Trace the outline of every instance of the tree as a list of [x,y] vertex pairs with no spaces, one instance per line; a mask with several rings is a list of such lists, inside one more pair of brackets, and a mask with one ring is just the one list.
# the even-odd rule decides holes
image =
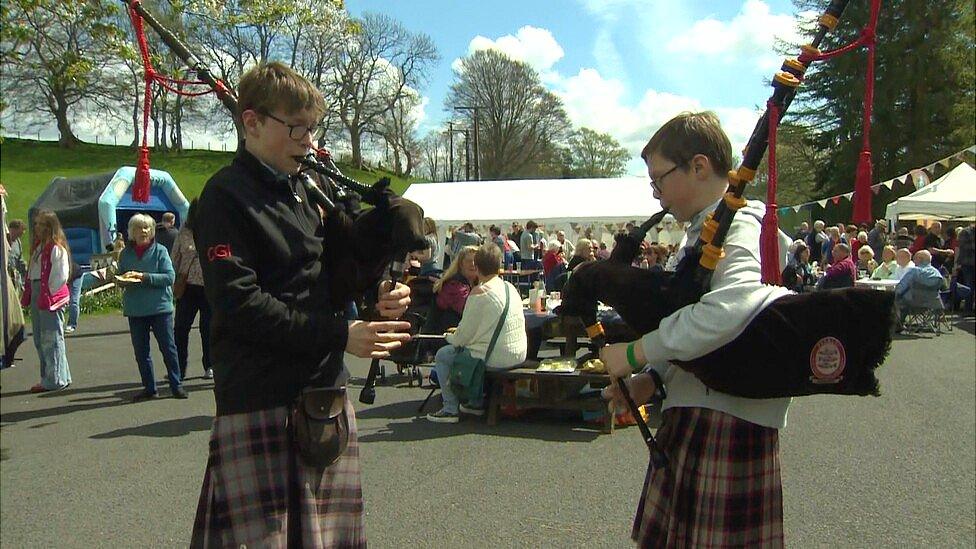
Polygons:
[[419,143],[420,161],[424,173],[430,181],[444,181],[448,179],[443,172],[448,161],[445,157],[446,148],[445,147],[446,139],[440,132],[433,130],[426,135]]
[[382,118],[373,131],[383,139],[393,155],[393,169],[398,175],[411,176],[419,151],[419,144],[415,136],[415,132],[418,122],[413,110],[420,105],[421,100],[417,95],[408,93],[403,95]]
[[466,111],[471,127],[478,127],[479,154],[482,177],[499,179],[523,176],[538,176],[541,167],[550,165],[550,160],[557,155],[556,146],[566,138],[571,126],[560,99],[544,88],[536,71],[525,63],[510,58],[496,50],[480,50],[462,59],[460,67],[455,70],[455,81],[451,87],[446,103],[448,109],[461,106],[478,108]]
[[[778,126],[776,151],[777,161],[777,205],[782,206],[795,205],[818,198],[816,184],[817,166],[823,162],[824,152],[816,147],[812,131],[807,127],[784,121]],[[744,193],[747,198],[765,201],[768,187],[768,151],[759,165],[753,184],[747,185]],[[733,166],[738,166],[738,162],[733,162]]]
[[583,127],[573,133],[569,140],[568,156],[567,161],[570,174],[575,177],[590,177],[594,178],[617,177],[624,173],[626,163],[629,159],[629,153],[611,135],[597,132],[587,127]]
[[3,62],[2,94],[17,114],[40,125],[46,121],[39,114],[51,115],[55,120],[60,134],[59,144],[70,148],[79,142],[71,126],[72,109],[86,100],[98,100],[110,92],[103,77],[113,71],[124,35],[113,23],[116,6],[103,0],[11,0],[4,2],[0,35],[3,51],[0,57]]
[[332,81],[323,83],[326,97],[335,97],[337,114],[348,134],[351,148],[352,162],[362,167],[362,139],[365,133],[377,128],[382,118],[393,109],[402,98],[419,90],[426,81],[428,70],[439,57],[433,41],[425,34],[410,32],[397,21],[385,15],[367,14],[360,20],[356,21],[357,29],[338,52],[339,56],[335,63],[336,74]]
[[[976,111],[976,92],[974,88],[974,6],[970,0],[948,0],[944,2],[911,2],[907,0],[887,0],[882,4],[877,31],[875,95],[871,135],[875,181],[887,179],[951,154],[972,144],[976,138],[973,121]],[[817,166],[816,183],[822,193],[833,194],[852,191],[862,134],[865,52],[859,51],[814,64],[808,73],[794,109],[796,122],[811,127],[814,147],[824,152]],[[822,49],[831,49],[854,40],[868,19],[869,2],[852,2]],[[798,10],[823,8],[819,0],[793,0]]]

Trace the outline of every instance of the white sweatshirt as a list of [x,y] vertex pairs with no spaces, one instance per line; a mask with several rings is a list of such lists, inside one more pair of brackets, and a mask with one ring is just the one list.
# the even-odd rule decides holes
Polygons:
[[[765,207],[760,201],[749,201],[747,207],[736,213],[724,244],[725,257],[719,261],[711,280],[711,290],[696,303],[684,307],[662,320],[658,329],[643,336],[642,343],[649,366],[660,374],[669,395],[663,404],[663,409],[675,407],[700,407],[721,411],[753,423],[774,428],[784,428],[791,398],[753,399],[737,397],[709,389],[691,373],[669,363],[670,360],[688,360],[702,356],[730,342],[743,332],[751,320],[773,301],[792,292],[780,286],[764,285],[761,281],[760,244],[761,222]],[[693,245],[698,238],[706,215],[715,209],[716,203],[694,216],[677,253],[683,255],[685,246]],[[785,268],[790,238],[780,230],[780,271]]]
[[496,276],[474,289],[467,299],[460,322],[455,333],[447,335],[446,341],[450,344],[467,348],[475,358],[484,358],[505,304],[505,292],[509,292],[510,300],[507,316],[486,366],[496,368],[507,368],[521,363],[525,360],[527,352],[527,339],[521,299],[517,289],[511,284]]
[[[59,245],[55,245],[52,249],[51,256],[51,270],[48,282],[49,290],[52,294],[66,284],[68,280],[70,272],[70,264],[66,250]],[[28,280],[40,280],[41,276],[41,266],[40,255],[43,250],[43,246],[39,246],[36,250],[29,269],[28,276]]]

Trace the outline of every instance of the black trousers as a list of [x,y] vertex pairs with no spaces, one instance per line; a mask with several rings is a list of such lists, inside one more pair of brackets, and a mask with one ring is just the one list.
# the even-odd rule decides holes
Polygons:
[[181,373],[181,380],[186,378],[187,368],[189,333],[198,311],[200,315],[199,330],[201,338],[203,369],[211,369],[210,354],[210,326],[211,312],[205,296],[203,286],[188,284],[183,294],[176,303],[174,330],[179,365]]

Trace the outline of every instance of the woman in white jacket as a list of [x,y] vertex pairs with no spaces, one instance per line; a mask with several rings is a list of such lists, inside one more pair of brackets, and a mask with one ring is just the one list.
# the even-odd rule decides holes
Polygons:
[[[520,294],[514,286],[498,276],[502,263],[502,254],[498,246],[490,242],[479,247],[473,258],[478,271],[479,282],[469,295],[456,331],[447,336],[448,345],[438,350],[435,360],[435,370],[441,386],[443,401],[442,409],[427,416],[430,421],[446,423],[457,423],[460,411],[477,415],[484,415],[481,398],[477,398],[461,406],[448,381],[450,369],[456,355],[462,349],[467,349],[473,357],[485,360],[487,369],[508,369],[525,361],[527,349],[527,340]],[[491,339],[500,321],[502,326],[495,344],[488,353]],[[505,311],[507,293],[508,307]]]

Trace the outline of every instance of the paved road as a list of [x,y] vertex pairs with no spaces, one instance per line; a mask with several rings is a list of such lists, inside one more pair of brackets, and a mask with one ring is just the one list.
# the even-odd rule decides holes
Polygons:
[[[0,373],[0,545],[7,547],[185,547],[205,464],[213,404],[210,383],[196,377],[188,381],[191,399],[130,404],[125,399],[140,390],[124,320],[116,315],[84,319],[80,331],[69,338],[68,349],[74,383],[68,391],[38,397],[25,391],[37,378],[37,359],[31,344],[23,346],[17,367]],[[623,429],[611,436],[600,435],[574,421],[541,417],[489,427],[474,420],[455,425],[433,425],[414,417],[426,389],[380,386],[375,406],[358,406],[369,539],[373,547],[629,547],[629,528],[647,457],[636,428]],[[881,373],[883,394],[881,398],[809,397],[794,401],[787,428],[781,433],[787,542],[796,547],[934,546],[972,548],[976,542],[976,342],[972,320],[937,338],[899,339]],[[354,376],[365,375],[366,361],[350,360]],[[200,375],[199,362],[192,363],[191,375]],[[198,361],[198,341],[190,354]]]

